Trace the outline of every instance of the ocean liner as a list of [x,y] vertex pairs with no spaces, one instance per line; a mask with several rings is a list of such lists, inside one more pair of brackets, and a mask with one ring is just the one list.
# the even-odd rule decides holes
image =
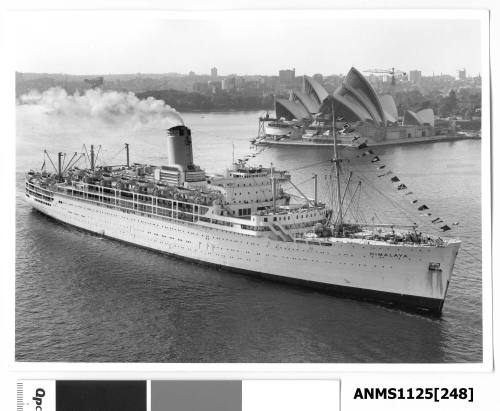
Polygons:
[[[451,278],[454,264],[461,241],[419,233],[415,230],[348,222],[340,200],[336,209],[318,201],[316,187],[314,199],[304,196],[303,202],[294,202],[283,186],[291,181],[291,173],[274,167],[250,166],[244,161],[237,161],[222,175],[209,175],[193,162],[191,130],[182,124],[167,129],[167,165],[130,164],[128,147],[126,143],[126,164],[119,166],[96,166],[93,145],[88,156],[91,168],[79,169],[72,160],[63,168],[59,152],[59,161],[53,173],[45,171],[29,171],[25,180],[25,198],[35,209],[57,220],[97,234],[187,259],[205,263],[229,270],[315,287],[338,294],[370,300],[436,314],[441,313]],[[341,198],[338,157],[335,147],[331,170],[337,177],[336,195]]]

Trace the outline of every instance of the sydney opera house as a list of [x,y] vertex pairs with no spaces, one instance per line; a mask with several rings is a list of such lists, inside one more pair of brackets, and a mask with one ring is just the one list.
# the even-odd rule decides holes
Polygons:
[[[356,125],[356,129],[362,136],[369,137],[377,141],[388,139],[394,139],[429,136],[434,134],[434,114],[432,109],[426,109],[418,112],[406,111],[400,119],[394,99],[390,94],[378,95],[369,82],[354,66],[345,77],[342,83],[333,93],[335,116]],[[311,121],[317,119],[331,117],[332,98],[321,84],[311,77],[304,76],[302,91],[291,91],[289,99],[277,99],[275,103],[276,115],[277,119]]]

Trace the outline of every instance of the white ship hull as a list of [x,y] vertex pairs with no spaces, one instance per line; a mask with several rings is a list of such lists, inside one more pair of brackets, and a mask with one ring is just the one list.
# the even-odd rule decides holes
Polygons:
[[302,134],[302,128],[297,126],[279,127],[267,124],[264,128],[266,137],[274,139],[281,138],[285,137],[294,139],[296,138],[300,138]]
[[[43,202],[30,196],[26,199],[39,211],[57,220],[94,233],[173,255],[241,272],[267,276],[283,281],[304,283],[311,286],[332,290],[338,293],[391,303],[411,308],[427,310],[437,313],[441,311],[453,270],[453,266],[460,243],[451,241],[444,247],[418,246],[405,246],[384,243],[372,244],[362,240],[337,239],[328,246],[324,246],[293,242],[276,241],[265,238],[219,229],[202,222],[193,223],[124,211],[97,205],[55,193],[52,202]],[[438,263],[441,270],[430,270],[429,263]]]
[[279,137],[288,136],[292,133],[293,129],[292,127],[288,128],[280,127],[282,128],[266,125],[265,128],[266,135]]

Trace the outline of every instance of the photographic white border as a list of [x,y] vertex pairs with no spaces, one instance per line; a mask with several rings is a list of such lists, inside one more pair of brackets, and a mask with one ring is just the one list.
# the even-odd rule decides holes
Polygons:
[[[189,19],[223,18],[229,15],[239,18],[256,18],[262,13],[276,13],[280,18],[301,19],[313,18],[330,19],[345,19],[349,18],[364,19],[390,18],[435,19],[465,19],[478,18],[482,23],[482,63],[483,91],[482,169],[483,269],[483,362],[475,364],[270,364],[231,364],[125,363],[39,363],[14,361],[15,300],[14,267],[15,244],[12,240],[15,236],[15,206],[13,201],[3,201],[2,208],[4,235],[2,239],[2,251],[4,264],[2,294],[2,311],[7,329],[7,366],[20,378],[60,378],[77,373],[80,378],[142,378],[186,378],[186,372],[190,373],[188,378],[262,378],[288,378],[300,372],[300,378],[329,378],[351,373],[367,373],[374,376],[380,372],[424,373],[442,372],[447,373],[465,372],[472,373],[491,371],[493,366],[492,311],[491,211],[490,138],[489,121],[484,121],[490,118],[490,83],[485,79],[490,79],[489,44],[489,15],[487,10],[429,10],[415,9],[393,10],[382,9],[344,10],[300,10],[191,11],[62,11],[15,11],[3,16],[4,22],[9,25],[14,14],[49,13],[53,15],[97,15],[116,18]],[[9,198],[15,198],[15,119],[14,90],[15,52],[8,32],[2,38],[7,49],[2,79],[4,93],[2,100],[4,119],[4,132],[2,136],[5,151],[2,155],[2,173],[6,187],[4,195]],[[457,8],[461,2],[453,2]],[[395,2],[385,3],[389,6]]]

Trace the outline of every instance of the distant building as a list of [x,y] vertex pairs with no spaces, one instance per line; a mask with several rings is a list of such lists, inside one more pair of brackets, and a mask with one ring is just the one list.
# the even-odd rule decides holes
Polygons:
[[94,88],[102,86],[104,82],[104,80],[102,76],[98,76],[100,77],[90,78],[88,78],[84,79],[84,82],[91,87]]
[[190,78],[191,77],[195,76],[195,72],[194,71],[190,71],[189,74]]
[[235,90],[236,88],[236,78],[235,76],[231,76],[223,79],[221,85],[222,90],[228,91]]
[[291,70],[289,69],[287,69],[279,70],[279,81],[282,82],[293,82],[295,78],[295,68]]
[[203,94],[208,93],[209,89],[209,84],[206,82],[197,82],[193,84],[193,91],[196,92]]
[[256,89],[261,87],[261,84],[260,80],[253,79],[249,79],[244,82],[245,89]]
[[215,94],[219,92],[222,88],[222,82],[218,80],[212,80],[208,82],[208,86],[211,93]]
[[343,80],[343,76],[341,75],[331,75],[326,77],[325,76],[323,84],[327,90],[331,93],[341,84]]
[[379,82],[380,84],[380,78],[374,74],[368,74],[370,75],[366,76],[367,80],[373,85],[378,85]]
[[419,70],[411,70],[409,73],[409,81],[414,84],[420,84],[422,79],[422,72]]
[[323,75],[319,73],[313,75],[313,79],[320,83],[323,83]]
[[212,67],[214,68],[211,68],[211,77],[213,78],[217,78],[218,74],[217,68],[216,67]]
[[235,79],[235,85],[237,89],[243,88],[244,87],[246,82],[244,78],[242,77],[236,76]]
[[466,74],[466,70],[464,67],[463,69],[459,69],[458,72],[458,80],[466,80],[467,78]]
[[473,84],[476,86],[481,86],[481,76],[479,73],[478,76],[474,77],[473,78]]

